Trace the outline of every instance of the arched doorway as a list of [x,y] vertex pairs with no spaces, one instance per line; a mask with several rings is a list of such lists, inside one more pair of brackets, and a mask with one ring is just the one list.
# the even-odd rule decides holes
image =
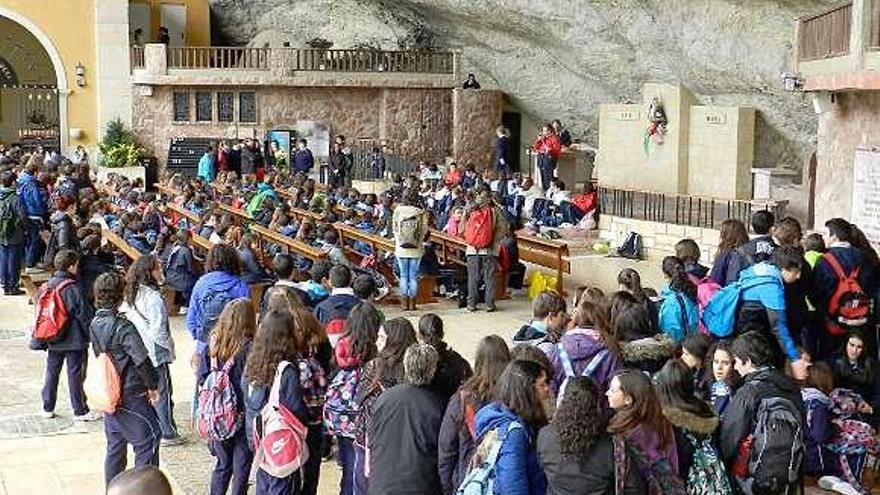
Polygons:
[[0,7],[0,143],[21,145],[25,150],[31,150],[39,146],[46,148],[67,151],[67,87],[64,69],[56,49],[47,36],[29,20],[19,14]]

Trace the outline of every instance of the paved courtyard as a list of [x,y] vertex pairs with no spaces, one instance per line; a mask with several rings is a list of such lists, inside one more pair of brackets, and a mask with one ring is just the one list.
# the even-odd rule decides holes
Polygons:
[[[40,419],[40,392],[45,364],[45,354],[27,350],[28,327],[31,323],[33,310],[24,297],[0,297],[0,387],[4,392],[0,397],[0,495],[95,495],[103,493],[103,460],[105,445],[102,422],[73,423],[63,372],[57,409],[60,417],[50,420]],[[172,481],[177,495],[202,495],[206,492],[213,459],[189,426],[188,416],[193,390],[192,376],[188,364],[188,358],[193,349],[192,341],[185,329],[182,316],[174,316],[171,323],[179,358],[172,368],[177,421],[191,441],[184,446],[161,448],[161,465]],[[474,348],[481,337],[494,333],[508,338],[530,317],[530,305],[524,297],[499,303],[500,312],[465,314],[449,301],[424,306],[412,319],[425,312],[436,312],[444,318],[448,342],[466,358],[472,361]],[[339,472],[334,461],[323,464],[320,491],[322,495],[338,493]],[[402,313],[395,307],[382,307],[388,317],[395,317]]]

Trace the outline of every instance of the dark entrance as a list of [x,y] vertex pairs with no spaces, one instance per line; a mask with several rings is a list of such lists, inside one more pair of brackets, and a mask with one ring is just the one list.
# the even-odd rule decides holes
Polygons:
[[520,133],[521,135],[521,114],[517,112],[504,112],[502,116],[502,125],[510,131],[510,136],[511,162],[510,167],[513,172],[521,172],[520,164],[521,144]]

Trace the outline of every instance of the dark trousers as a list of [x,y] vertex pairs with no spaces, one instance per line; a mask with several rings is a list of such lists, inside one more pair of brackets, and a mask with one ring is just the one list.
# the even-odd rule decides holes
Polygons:
[[66,361],[68,384],[71,404],[75,415],[85,415],[89,410],[86,404],[86,400],[83,388],[87,364],[87,350],[65,351],[56,351],[48,350],[47,365],[44,386],[42,390],[43,410],[47,412],[54,411],[57,399],[57,390],[62,366]]
[[467,255],[468,293],[468,308],[475,308],[477,304],[477,295],[481,280],[485,285],[485,300],[487,307],[494,307],[495,287],[495,257],[490,255]]
[[309,425],[306,439],[309,453],[309,457],[303,468],[303,476],[302,495],[316,495],[318,487],[322,457],[322,445],[323,437],[321,424]]
[[42,225],[41,221],[31,218],[28,223],[27,230],[27,243],[25,249],[25,266],[29,268],[33,268],[39,260],[42,240],[40,236]]
[[355,464],[353,439],[347,437],[337,436],[338,452],[338,463],[342,470],[342,477],[340,483],[340,495],[353,495],[354,481],[354,468]]
[[255,494],[260,495],[298,495],[301,493],[300,488],[300,471],[296,471],[290,476],[286,478],[276,478],[271,476],[261,469],[258,469],[256,479],[256,487]]
[[554,172],[556,168],[556,160],[548,155],[540,155],[538,158],[538,167],[540,174],[541,182],[541,186],[544,191],[548,189],[554,177]]
[[0,245],[0,280],[2,280],[2,284],[5,291],[17,290],[19,286],[19,274],[23,248],[23,245]]
[[158,402],[154,405],[159,421],[163,438],[174,438],[178,436],[177,426],[173,416],[174,404],[172,398],[173,391],[169,366],[170,365],[166,363],[156,367],[158,378],[158,386],[159,398]]
[[217,460],[211,478],[210,495],[225,495],[231,483],[230,495],[247,495],[250,470],[253,458],[253,454],[247,443],[246,433],[243,428],[231,438],[222,442],[211,442],[208,449]]
[[368,495],[369,488],[368,479],[365,473],[366,461],[367,463],[365,448],[355,444],[354,449],[355,460],[354,465],[354,473],[353,480],[354,484],[353,495]]
[[128,445],[132,446],[135,456],[135,467],[150,465],[159,467],[159,449],[161,434],[159,422],[155,412],[145,394],[132,397],[123,397],[122,404],[115,413],[104,415],[105,434],[107,441],[107,451],[105,461],[105,480],[107,484],[118,474],[126,470]]

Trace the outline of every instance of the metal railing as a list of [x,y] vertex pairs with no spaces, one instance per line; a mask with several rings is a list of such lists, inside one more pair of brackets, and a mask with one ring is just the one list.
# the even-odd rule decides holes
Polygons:
[[870,50],[880,50],[880,0],[870,0],[870,9],[867,42],[867,48]]
[[816,60],[841,56],[850,53],[850,40],[852,25],[852,2],[848,2],[816,15],[806,17],[799,19],[798,44],[798,58],[802,61]]
[[350,50],[342,49],[336,50],[304,49],[297,51],[297,59],[293,70],[306,71],[372,72],[396,72],[442,74],[454,74],[454,56],[452,52],[430,51],[390,51],[368,50]]
[[752,214],[760,210],[769,210],[778,218],[784,215],[785,202],[759,201],[705,197],[603,187],[599,187],[600,213],[634,219],[714,229],[719,229],[724,220],[732,218],[742,221],[746,226],[750,226]]
[[131,69],[141,68],[145,67],[144,48],[141,46],[131,46]]
[[231,69],[264,70],[269,70],[270,48],[223,47],[167,47],[168,69]]
[[397,174],[404,178],[409,175],[418,173],[418,163],[412,161],[402,156],[391,153],[381,152],[375,157],[371,148],[351,147],[353,160],[352,175],[352,180],[380,180],[384,178],[390,178]]

